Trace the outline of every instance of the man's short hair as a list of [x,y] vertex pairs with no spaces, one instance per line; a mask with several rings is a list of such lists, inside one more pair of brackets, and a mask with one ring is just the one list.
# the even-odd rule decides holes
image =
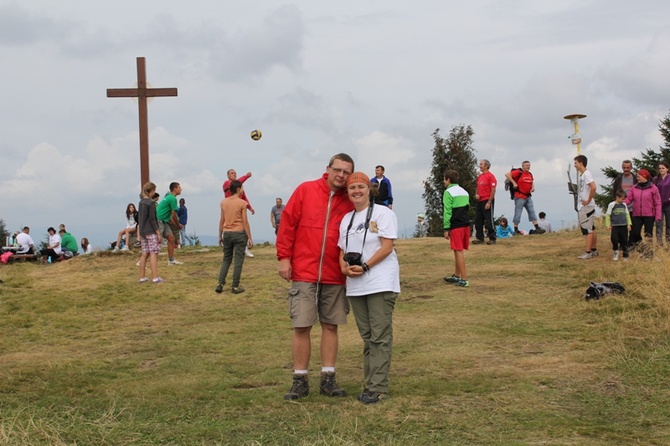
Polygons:
[[627,159],[623,161],[622,160],[622,165],[625,164],[630,164],[632,168],[632,161]]
[[375,169],[379,168],[383,171],[381,172],[385,172],[385,170],[384,166],[380,165],[375,166]]
[[457,171],[453,170],[446,170],[444,173],[444,180],[449,180],[451,184],[455,184],[458,183],[459,179],[459,175]]
[[488,170],[491,166],[491,165],[490,161],[486,159],[482,159],[481,161],[481,163],[482,161]]
[[542,219],[544,219],[546,217],[546,213],[544,212],[540,212],[539,214],[539,218]]
[[63,234],[67,232],[66,231],[65,229],[60,229],[59,232],[59,234]]
[[340,153],[331,157],[330,161],[329,162],[328,167],[332,167],[334,161],[336,160],[340,160],[346,162],[351,163],[352,167],[352,171],[355,171],[354,161],[348,154],[344,153]]
[[576,155],[578,156],[574,157],[574,160],[580,163],[585,167],[587,166],[588,160],[586,156],[584,155]]
[[169,188],[170,192],[171,192],[178,187],[179,187],[180,183],[176,182],[172,182],[171,184],[170,182]]
[[27,226],[24,226],[23,229],[23,231],[28,231],[31,229]]

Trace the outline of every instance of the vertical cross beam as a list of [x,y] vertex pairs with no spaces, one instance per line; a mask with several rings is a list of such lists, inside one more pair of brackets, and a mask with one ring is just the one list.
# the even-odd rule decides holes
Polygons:
[[177,88],[147,88],[146,75],[146,63],[144,57],[137,57],[137,88],[117,89],[107,89],[107,97],[136,97],[138,101],[139,129],[140,145],[140,159],[141,187],[150,180],[149,155],[148,126],[148,117],[147,98],[151,97],[168,96],[178,96]]

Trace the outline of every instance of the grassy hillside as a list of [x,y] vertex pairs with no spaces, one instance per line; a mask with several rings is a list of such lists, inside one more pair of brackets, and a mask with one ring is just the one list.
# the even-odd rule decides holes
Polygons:
[[[248,291],[239,295],[214,293],[221,257],[220,249],[176,251],[184,265],[168,267],[162,255],[159,268],[165,284],[137,284],[136,253],[103,253],[53,265],[19,264],[0,266],[0,407],[0,445],[254,445],[269,444],[314,445],[594,445],[670,445],[670,306],[667,283],[670,258],[662,251],[651,261],[612,262],[607,237],[600,231],[601,257],[586,261],[576,260],[584,241],[576,232],[523,237],[499,241],[496,246],[473,246],[466,256],[471,287],[463,290],[444,283],[442,277],[453,273],[453,256],[445,239],[403,239],[396,243],[401,265],[401,294],[394,317],[395,339],[389,399],[370,408],[355,400],[362,376],[362,346],[352,315],[341,333],[337,380],[351,395],[341,400],[322,397],[316,392],[297,403],[283,401],[292,373],[286,282],[278,278],[273,246],[254,248],[256,257],[245,261],[242,284]],[[587,302],[582,297],[590,281],[620,281],[628,291],[623,295]],[[311,383],[318,390],[318,332],[314,329]]]

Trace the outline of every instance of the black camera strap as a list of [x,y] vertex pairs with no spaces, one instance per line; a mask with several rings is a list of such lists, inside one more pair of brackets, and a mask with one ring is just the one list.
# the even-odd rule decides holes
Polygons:
[[[361,249],[361,257],[362,255],[364,246],[371,218],[374,205],[374,201],[371,201],[368,209],[364,226],[365,230],[363,241]],[[354,211],[348,226],[345,238],[345,254],[348,250],[348,243],[349,233],[352,227],[355,215],[356,215],[356,211]]]

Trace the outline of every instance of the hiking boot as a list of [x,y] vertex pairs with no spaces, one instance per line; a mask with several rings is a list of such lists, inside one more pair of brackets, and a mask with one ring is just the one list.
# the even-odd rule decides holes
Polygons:
[[496,244],[496,240],[494,239],[495,240],[490,240],[485,243],[488,245],[494,245]]
[[461,279],[459,281],[454,283],[455,286],[460,287],[469,287],[469,281]]
[[586,252],[576,258],[579,259],[583,259],[581,260],[587,259],[591,259],[592,257],[592,253],[590,252]]
[[592,257],[596,257],[599,256],[599,251],[598,253],[597,249],[592,249],[592,252],[591,250]]
[[619,259],[619,251],[615,251],[613,255],[613,259],[611,260],[615,261],[618,261]]
[[246,290],[243,287],[239,286],[237,287],[232,287],[232,293],[235,294],[240,294],[244,292]]
[[320,394],[325,395],[332,397],[341,397],[346,396],[346,391],[338,386],[335,379],[335,372],[322,372],[321,375],[320,390]]
[[387,398],[387,394],[385,393],[371,391],[366,389],[358,396],[358,400],[365,404],[375,404]]
[[484,242],[484,240],[477,239],[470,242],[474,245],[479,244],[483,244]]
[[289,392],[284,395],[284,400],[296,400],[300,398],[307,397],[309,394],[309,385],[308,378],[306,374],[294,374],[292,386]]
[[521,235],[521,233],[519,229],[517,228],[519,227],[515,227],[514,230],[514,234],[517,235]]
[[539,227],[538,226],[535,230],[535,234],[544,234],[546,231],[543,229]]
[[455,283],[461,280],[462,279],[458,276],[455,275],[444,277],[443,280],[448,283]]
[[223,289],[223,284],[218,284],[216,288],[215,287],[215,292],[218,293],[222,293]]

